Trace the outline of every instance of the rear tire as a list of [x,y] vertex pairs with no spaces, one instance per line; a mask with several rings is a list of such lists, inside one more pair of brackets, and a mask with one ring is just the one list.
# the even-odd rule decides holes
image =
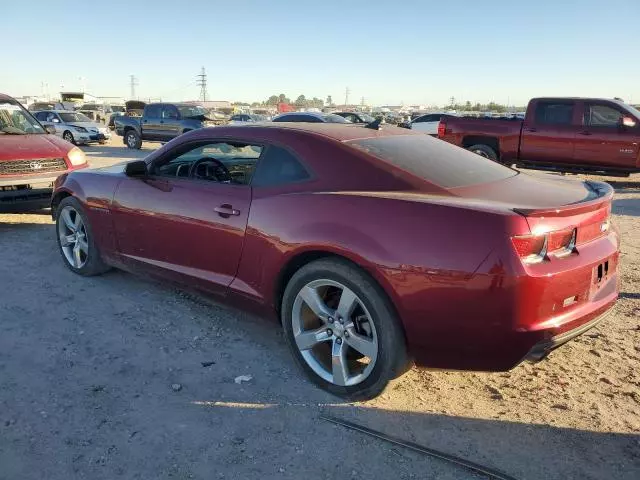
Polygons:
[[481,156],[489,159],[494,161],[498,161],[498,156],[495,150],[491,147],[487,145],[481,144],[477,144],[471,146],[466,149]]
[[65,265],[76,274],[84,276],[96,276],[111,269],[103,261],[97,245],[94,239],[94,235],[87,217],[81,204],[76,198],[71,196],[63,199],[56,208],[56,236],[59,249]]
[[[378,284],[359,268],[347,261],[336,258],[316,260],[304,266],[295,273],[287,285],[282,300],[281,317],[286,339],[296,362],[312,382],[333,394],[349,400],[364,400],[374,398],[382,392],[390,381],[405,372],[410,364],[407,354],[404,333],[391,302]],[[318,294],[321,316],[317,316],[307,300],[309,293]],[[352,307],[345,310],[340,308],[346,293],[346,298],[353,298]],[[308,332],[313,335],[311,343],[305,346],[303,336],[309,337]],[[304,317],[305,324],[301,329],[301,321]],[[348,312],[345,317],[340,312]]]
[[126,132],[124,137],[125,143],[129,149],[140,149],[142,145],[142,141],[139,134],[134,130],[131,129]]

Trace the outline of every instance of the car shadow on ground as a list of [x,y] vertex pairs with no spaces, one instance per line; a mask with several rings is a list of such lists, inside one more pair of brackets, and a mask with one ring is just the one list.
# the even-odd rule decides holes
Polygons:
[[[237,437],[242,438],[243,447],[248,451],[252,451],[252,433],[241,426],[251,417],[251,424],[259,424],[268,431],[280,429],[283,416],[292,420],[286,427],[289,435],[303,435],[295,424],[295,418],[301,416],[314,417],[312,429],[307,438],[327,436],[327,431],[347,444],[371,446],[372,455],[389,453],[395,460],[398,472],[397,478],[414,478],[407,474],[419,472],[424,467],[435,475],[421,478],[479,478],[460,466],[407,449],[350,429],[327,422],[321,416],[329,416],[348,421],[406,441],[411,442],[499,470],[517,479],[571,479],[600,478],[637,479],[640,472],[640,435],[589,431],[545,425],[476,418],[468,418],[435,413],[409,412],[338,403],[311,407],[299,404],[255,403],[242,403],[242,398],[237,396],[236,401],[228,398],[219,401],[205,400],[190,401],[191,405],[205,410],[208,415],[224,417],[227,421],[238,425]],[[313,447],[316,464],[332,465],[333,446],[317,445]],[[365,478],[380,478],[373,472],[362,471],[362,465],[352,465]]]
[[619,295],[620,298],[631,299],[640,299],[640,293],[636,292],[620,292]]
[[618,199],[614,198],[612,210],[614,214],[620,215],[631,216],[640,216],[640,198],[624,198]]
[[640,193],[640,181],[626,180],[607,180],[606,183],[608,183],[619,193]]

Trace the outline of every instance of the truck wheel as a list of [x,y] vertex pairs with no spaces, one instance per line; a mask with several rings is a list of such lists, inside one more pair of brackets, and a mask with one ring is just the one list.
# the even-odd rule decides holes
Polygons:
[[134,130],[128,130],[125,134],[125,142],[128,148],[133,149],[140,149],[142,145],[142,142],[139,134]]
[[494,149],[486,145],[482,144],[478,144],[470,146],[466,149],[481,156],[492,160],[497,162],[498,156]]
[[63,134],[63,139],[68,142],[74,144],[72,145],[76,145],[76,143],[72,134],[70,131],[65,131]]

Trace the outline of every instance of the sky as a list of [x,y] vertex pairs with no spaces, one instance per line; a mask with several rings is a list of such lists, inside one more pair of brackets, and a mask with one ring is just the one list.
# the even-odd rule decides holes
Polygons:
[[1,1],[3,54],[0,66],[0,92],[14,96],[35,95],[81,89],[98,96],[130,97],[130,74],[137,78],[136,96],[142,99],[161,97],[164,101],[198,99],[200,90],[195,81],[202,67],[206,68],[208,99],[252,102],[266,100],[270,95],[283,93],[294,100],[299,94],[326,99],[329,94],[335,103],[344,103],[346,87],[350,88],[349,103],[386,104],[445,105],[452,96],[458,102],[494,102],[520,106],[535,96],[580,96],[617,97],[640,104],[640,59],[637,35],[640,30],[640,0],[505,0],[366,0],[261,0],[115,0],[92,2],[58,0]]

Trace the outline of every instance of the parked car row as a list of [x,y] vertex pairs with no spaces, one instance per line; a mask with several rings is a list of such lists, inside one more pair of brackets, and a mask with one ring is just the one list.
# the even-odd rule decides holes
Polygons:
[[96,142],[103,144],[111,137],[111,133],[107,127],[98,124],[83,114],[76,111],[58,110],[45,110],[33,112],[34,116],[45,126],[52,126],[55,130],[55,134],[72,144],[76,145]]

